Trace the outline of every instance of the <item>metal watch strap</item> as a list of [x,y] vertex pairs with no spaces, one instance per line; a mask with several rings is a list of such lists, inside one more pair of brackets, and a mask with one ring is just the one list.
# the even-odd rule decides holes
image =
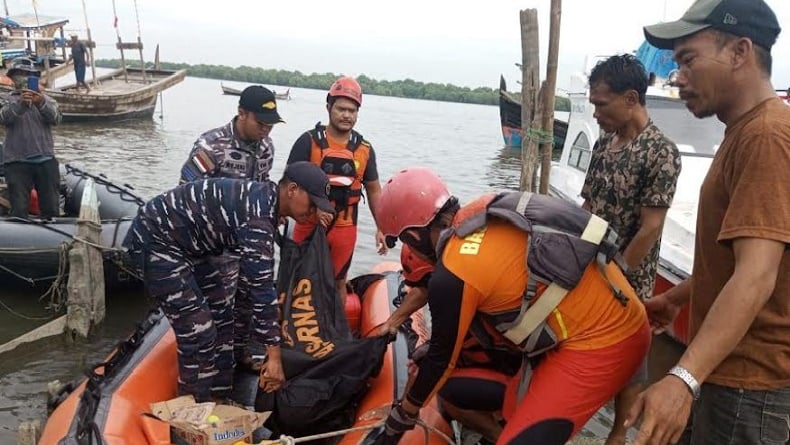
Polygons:
[[673,375],[679,378],[686,384],[692,395],[694,400],[698,400],[700,396],[701,390],[700,385],[693,375],[686,369],[680,366],[673,366],[668,372],[668,374]]

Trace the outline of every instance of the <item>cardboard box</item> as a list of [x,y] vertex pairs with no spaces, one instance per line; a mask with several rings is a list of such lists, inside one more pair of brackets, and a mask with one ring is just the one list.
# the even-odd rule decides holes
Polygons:
[[[229,405],[218,405],[212,402],[204,403],[196,403],[192,396],[183,396],[166,401],[151,404],[151,411],[156,416],[169,424],[171,429],[171,441],[176,444],[191,445],[232,445],[239,442],[250,443],[252,438],[252,432],[264,424],[271,412],[260,413]],[[212,415],[220,419],[216,421],[208,420]]]

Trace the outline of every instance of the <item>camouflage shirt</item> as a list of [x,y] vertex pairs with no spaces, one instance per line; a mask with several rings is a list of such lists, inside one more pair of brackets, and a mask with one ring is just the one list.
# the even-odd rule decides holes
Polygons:
[[280,338],[278,303],[274,285],[274,236],[278,218],[276,210],[277,186],[270,181],[262,182],[219,178],[191,182],[177,187],[153,198],[141,208],[124,241],[124,246],[132,252],[156,252],[177,266],[204,257],[230,251],[240,256],[240,283],[238,292],[248,294],[253,304],[253,322],[258,340],[265,344],[279,344]]
[[[620,150],[610,149],[614,134],[603,134],[594,147],[581,195],[589,203],[591,212],[607,220],[620,236],[623,251],[630,243],[640,228],[641,207],[670,207],[676,188],[677,179],[681,170],[681,158],[676,145],[663,134],[650,120],[644,130],[633,140]],[[628,271],[628,279],[641,299],[652,297],[658,263],[660,241],[660,235],[639,266]]]
[[274,146],[270,137],[248,144],[239,139],[235,133],[235,127],[236,117],[230,123],[202,134],[195,143],[181,171],[180,183],[214,177],[223,177],[239,179],[250,179],[263,182],[268,180],[274,157]]

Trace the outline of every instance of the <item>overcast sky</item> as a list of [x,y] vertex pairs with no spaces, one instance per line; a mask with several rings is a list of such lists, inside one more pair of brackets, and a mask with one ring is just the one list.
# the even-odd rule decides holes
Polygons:
[[[541,69],[545,74],[545,50],[548,40],[550,0],[505,0],[471,1],[401,0],[390,2],[371,0],[321,1],[293,0],[277,1],[263,0],[137,0],[147,58],[152,58],[155,45],[159,42],[162,61],[252,66],[311,72],[330,72],[354,75],[364,74],[377,79],[397,80],[406,78],[474,87],[480,86],[497,87],[500,72],[514,85],[520,74],[514,63],[521,61],[519,9],[538,8],[542,50]],[[582,70],[587,55],[604,55],[635,50],[643,41],[642,26],[660,21],[678,19],[693,1],[687,0],[563,0],[558,87],[565,87],[572,72]],[[112,0],[85,0],[92,35],[99,45],[97,53],[98,58],[117,58]],[[790,86],[790,0],[768,0],[785,29],[772,51],[774,58],[773,84],[781,90]],[[68,30],[83,33],[86,27],[80,0],[37,0],[39,14],[64,16],[71,20]],[[126,42],[137,38],[134,0],[116,0],[121,35]],[[32,0],[6,0],[11,15],[32,11]]]

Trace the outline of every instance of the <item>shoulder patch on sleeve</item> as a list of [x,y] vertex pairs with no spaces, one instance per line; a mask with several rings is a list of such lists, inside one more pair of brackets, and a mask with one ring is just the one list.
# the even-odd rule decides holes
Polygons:
[[211,171],[215,170],[215,164],[213,160],[208,152],[204,150],[198,150],[194,155],[191,160],[200,173],[204,174]]

